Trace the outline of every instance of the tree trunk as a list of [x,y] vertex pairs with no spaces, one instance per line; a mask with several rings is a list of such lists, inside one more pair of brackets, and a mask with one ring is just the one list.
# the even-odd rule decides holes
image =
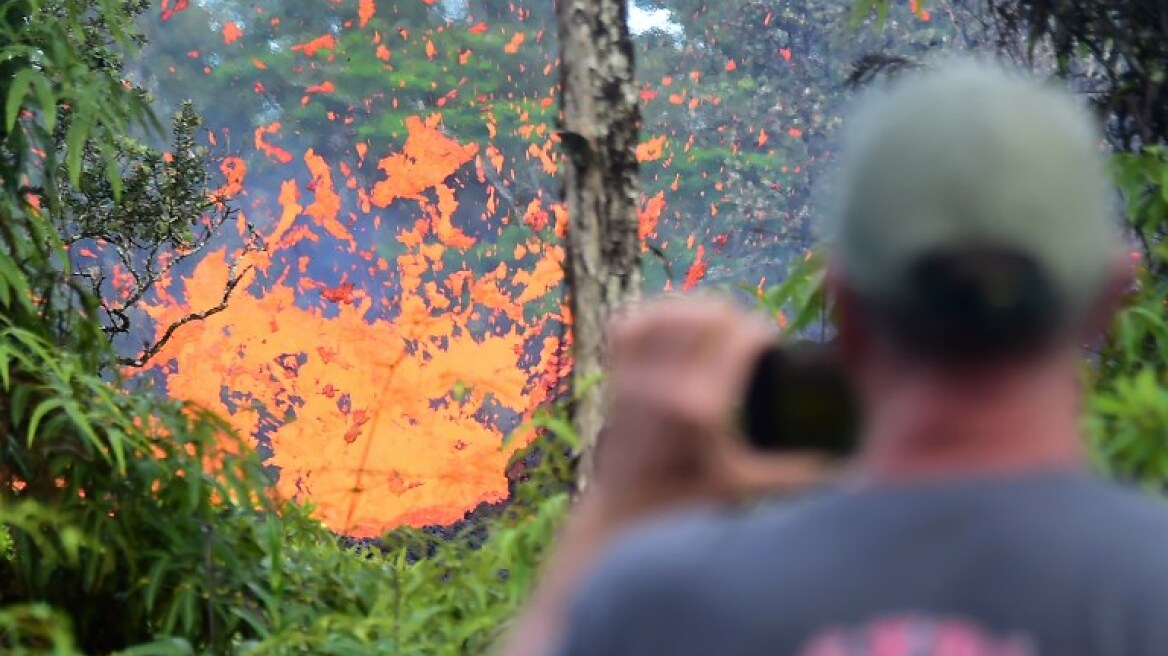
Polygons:
[[626,0],[557,0],[559,35],[562,46],[562,143],[569,160],[563,178],[563,192],[569,218],[567,233],[567,280],[574,331],[572,424],[582,444],[578,488],[585,488],[592,470],[593,450],[603,422],[605,395],[599,380],[603,370],[604,328],[614,310],[639,294],[641,284],[640,253],[636,207],[639,197],[637,148],[640,117],[633,77],[634,53],[628,26]]

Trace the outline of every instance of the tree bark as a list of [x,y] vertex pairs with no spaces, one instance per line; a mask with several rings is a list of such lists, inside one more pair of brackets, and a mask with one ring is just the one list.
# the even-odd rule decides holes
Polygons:
[[637,149],[641,116],[633,78],[634,50],[628,26],[626,0],[556,0],[561,50],[562,145],[569,159],[561,182],[570,224],[566,232],[567,268],[566,276],[573,323],[573,401],[571,409],[572,423],[582,446],[577,489],[586,487],[592,468],[594,447],[604,420],[605,393],[600,380],[604,365],[604,329],[613,311],[638,295],[641,287],[640,251],[636,207],[639,197]]

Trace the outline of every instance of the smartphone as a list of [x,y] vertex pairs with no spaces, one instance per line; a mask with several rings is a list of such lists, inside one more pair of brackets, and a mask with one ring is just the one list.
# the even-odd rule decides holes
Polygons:
[[858,446],[859,430],[858,404],[850,384],[839,363],[832,345],[806,341],[797,341],[773,345],[762,353],[755,366],[743,404],[742,431],[753,448],[767,452],[818,452],[843,459],[854,453]]

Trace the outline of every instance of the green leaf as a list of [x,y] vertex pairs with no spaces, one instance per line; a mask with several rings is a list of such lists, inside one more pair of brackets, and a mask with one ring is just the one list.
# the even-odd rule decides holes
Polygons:
[[93,446],[101,451],[108,460],[110,456],[106,449],[114,451],[114,458],[118,466],[118,474],[124,474],[125,466],[125,459],[121,444],[112,444],[106,445],[98,436],[94,428],[77,403],[72,401],[62,402],[60,407],[72,422],[74,426]]
[[42,75],[39,75],[33,78],[33,86],[40,105],[39,110],[46,130],[50,133],[56,128],[58,110],[57,106],[58,100],[55,95],[50,80]]
[[[32,388],[27,385],[17,385],[12,390],[9,398],[10,410],[10,420],[14,424],[18,424],[23,420],[27,402],[32,394]],[[5,365],[5,373],[8,369]]]
[[[6,345],[0,344],[0,383],[2,383],[4,391],[12,393],[16,390],[12,390],[11,381],[10,359],[7,352]],[[13,421],[16,422],[15,418],[23,414],[23,408],[20,408],[19,413],[12,411]],[[19,386],[18,389],[21,389],[25,386]],[[9,403],[14,403],[11,399]]]
[[66,135],[66,150],[67,172],[69,182],[75,186],[79,185],[85,144],[89,136],[90,127],[89,123],[90,115],[85,112],[79,112],[73,116]]
[[33,412],[30,419],[26,437],[26,440],[29,446],[33,444],[37,435],[40,425],[46,415],[61,408],[63,401],[59,398],[48,398],[39,403]]
[[192,656],[196,653],[190,642],[182,638],[164,638],[147,644],[135,646],[123,651],[117,652],[117,656]]
[[12,132],[19,117],[25,99],[31,86],[33,78],[39,75],[39,71],[32,68],[25,68],[17,73],[12,79],[6,101],[4,132]]
[[115,201],[121,200],[123,189],[123,182],[119,168],[119,163],[117,155],[109,144],[102,144],[100,149],[105,166],[105,172],[107,180],[111,187],[112,196]]
[[888,0],[876,0],[876,9],[877,13],[876,26],[877,30],[882,29],[886,23],[889,11],[889,4]]
[[[5,307],[12,305],[12,287],[8,285],[8,279],[4,278],[0,278],[0,303],[4,303]],[[0,256],[0,261],[7,259],[7,256]],[[19,278],[15,280],[20,280]]]
[[858,28],[861,23],[875,10],[879,10],[882,6],[886,12],[887,10],[886,4],[888,0],[856,0],[852,6],[848,21],[848,28],[853,29]]
[[259,636],[263,638],[267,638],[271,636],[270,628],[266,625],[258,614],[250,610],[233,605],[229,608],[230,613],[244,622]]
[[825,292],[821,287],[816,289],[799,310],[795,317],[789,324],[787,330],[788,333],[796,333],[808,327],[816,320],[820,318],[826,318],[827,309]]
[[563,440],[568,444],[574,447],[579,447],[579,442],[578,437],[569,421],[562,417],[556,416],[549,416],[544,419],[543,425],[559,438]]

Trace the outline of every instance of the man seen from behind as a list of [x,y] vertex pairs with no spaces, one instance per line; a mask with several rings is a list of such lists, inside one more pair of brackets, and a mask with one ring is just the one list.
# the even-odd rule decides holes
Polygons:
[[991,656],[1168,656],[1168,508],[1091,473],[1081,428],[1083,345],[1106,328],[1130,279],[1096,123],[1071,95],[983,62],[953,61],[904,78],[866,103],[850,123],[831,223],[829,291],[835,302],[838,353],[863,407],[862,449],[833,488],[738,514],[720,505],[756,493],[763,481],[796,486],[799,472],[741,448],[734,417],[753,361],[776,336],[771,325],[725,302],[699,298],[661,300],[631,311],[612,328],[612,410],[594,481],[580,502],[528,611],[519,620],[508,653],[554,656]]

